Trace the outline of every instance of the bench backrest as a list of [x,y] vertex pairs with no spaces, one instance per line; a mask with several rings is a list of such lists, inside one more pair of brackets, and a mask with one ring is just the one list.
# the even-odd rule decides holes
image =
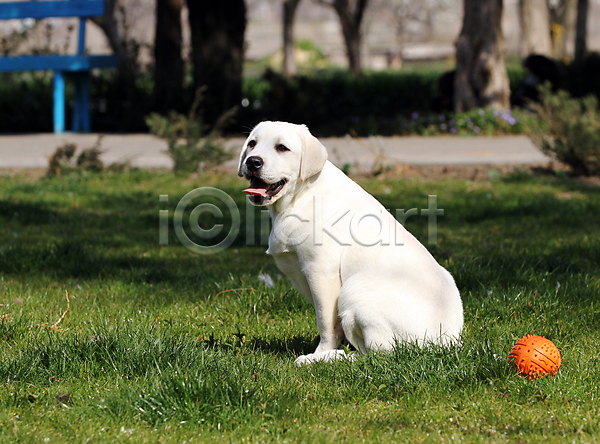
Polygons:
[[104,14],[104,0],[60,0],[56,1],[35,1],[13,2],[0,2],[0,20],[15,19],[23,19],[27,18],[40,19],[54,17],[89,17],[100,16]]
[[86,19],[89,17],[102,16],[104,13],[104,0],[55,0],[53,1],[35,1],[13,2],[0,3],[0,20],[5,19],[24,19],[28,18],[39,19],[54,17],[80,17],[78,37],[78,55],[83,55],[85,50]]

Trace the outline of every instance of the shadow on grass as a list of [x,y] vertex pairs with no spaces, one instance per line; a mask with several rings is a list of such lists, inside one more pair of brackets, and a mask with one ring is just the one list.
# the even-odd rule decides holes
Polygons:
[[201,344],[205,347],[212,350],[228,351],[242,347],[247,348],[254,351],[258,351],[276,356],[283,355],[292,355],[297,356],[305,354],[313,353],[319,342],[319,338],[317,335],[305,336],[278,337],[260,337],[256,336],[246,339],[244,334],[234,334],[231,340],[218,339],[213,336],[201,340]]
[[45,205],[33,203],[13,202],[2,200],[0,200],[0,218],[4,223],[11,221],[23,225],[46,225],[56,223],[62,221],[59,213],[50,209]]
[[[53,242],[43,245],[20,242],[0,247],[0,269],[3,275],[44,275],[54,279],[118,279],[126,282],[155,284],[164,283],[175,287],[196,284],[207,278],[214,282],[226,279],[235,270],[235,275],[258,274],[263,263],[270,263],[268,258],[256,260],[258,255],[261,259],[264,255],[263,247],[243,248],[213,256],[200,256],[189,253],[180,247],[182,251],[164,258],[153,255],[145,256],[140,252],[129,253],[125,250],[103,248],[90,243],[66,241]],[[555,280],[593,272],[593,264],[600,263],[600,248],[595,244],[583,245],[557,245],[542,252],[528,252],[517,251],[477,256],[456,261],[449,267],[461,291],[480,289],[482,285],[530,285],[533,279],[549,278]],[[156,250],[160,247],[150,246]]]
[[64,241],[41,246],[29,246],[21,243],[0,249],[0,267],[4,274],[10,274],[19,275],[33,272],[41,274],[45,274],[57,279],[72,278],[100,278],[117,277],[126,271],[131,281],[155,282],[174,281],[180,278],[174,271],[178,269],[177,264],[170,265],[157,259],[123,255],[111,258],[97,254],[96,250],[93,246],[75,242]]
[[287,339],[273,338],[254,338],[250,340],[250,346],[252,349],[259,350],[266,353],[272,354],[276,356],[282,354],[292,354],[296,356],[313,353],[318,346],[319,340],[318,336],[310,336],[312,337],[300,336],[293,336]]
[[257,276],[262,268],[260,261],[252,260],[258,252],[249,248],[236,253],[216,257],[198,256],[184,251],[180,254],[162,258],[155,255],[146,257],[141,253],[128,253],[116,249],[107,252],[96,246],[84,243],[64,241],[51,243],[46,245],[26,245],[20,243],[6,247],[0,247],[0,272],[2,276],[30,276],[55,280],[67,280],[71,279],[82,280],[116,280],[129,284],[161,284],[174,289],[197,288],[197,294],[207,296],[213,292],[206,294],[204,284],[214,289],[214,283],[229,280],[234,269],[237,276],[248,275]]
[[[122,186],[115,187],[111,179],[93,186],[82,179],[76,183],[55,180],[22,187],[21,194],[36,199],[47,194],[56,204],[23,202],[11,198],[0,201],[0,235],[7,236],[0,246],[0,272],[4,275],[29,277],[32,273],[56,279],[79,279],[112,278],[126,282],[156,284],[161,282],[174,287],[195,285],[206,279],[216,282],[232,275],[256,274],[265,264],[274,264],[264,253],[266,246],[260,246],[261,209],[248,209],[242,196],[230,187],[223,189],[234,197],[241,216],[240,232],[230,248],[215,256],[194,255],[180,245],[173,232],[173,210],[181,194],[171,193],[168,223],[169,229],[169,247],[159,247],[159,211],[158,192],[131,190],[133,179],[122,176]],[[529,285],[531,281],[549,275],[557,279],[563,276],[584,275],[594,270],[595,264],[600,263],[600,249],[597,239],[592,236],[587,244],[576,237],[591,232],[600,222],[600,206],[592,193],[581,199],[561,200],[550,192],[540,195],[526,193],[515,196],[505,191],[491,200],[487,191],[477,191],[450,201],[443,219],[443,231],[449,233],[462,231],[448,251],[434,246],[430,248],[438,259],[452,259],[449,267],[462,291],[480,289],[483,284],[510,286],[517,284]],[[418,217],[408,221],[408,229],[421,235],[426,227],[427,217]],[[255,225],[251,241],[256,247],[247,248],[247,223]],[[397,204],[393,196],[377,196],[391,209]],[[82,203],[80,208],[64,195],[73,194]],[[216,222],[209,217],[206,223],[210,226]],[[152,185],[165,188],[163,184]]]
[[[0,200],[0,234],[4,239],[0,246],[0,274],[17,276],[45,276],[55,279],[80,278],[116,278],[126,282],[165,283],[176,286],[193,284],[208,277],[214,282],[226,278],[232,273],[233,267],[242,268],[244,264],[250,264],[253,273],[261,267],[260,261],[248,260],[248,255],[254,256],[258,250],[246,247],[246,208],[238,203],[243,224],[237,237],[230,248],[241,250],[236,252],[227,251],[216,255],[206,256],[191,253],[180,244],[173,232],[173,210],[169,210],[168,229],[169,247],[159,246],[159,218],[158,195],[144,192],[134,192],[104,193],[96,190],[87,204],[78,205],[66,199],[68,203],[55,204],[22,202],[15,199]],[[256,229],[252,245],[260,245],[260,211],[249,216]],[[38,184],[28,191],[37,196],[43,187]],[[215,225],[207,214],[207,226]],[[60,192],[62,196],[67,193],[61,187]],[[263,255],[266,247],[259,247]],[[84,186],[77,200],[85,190]]]

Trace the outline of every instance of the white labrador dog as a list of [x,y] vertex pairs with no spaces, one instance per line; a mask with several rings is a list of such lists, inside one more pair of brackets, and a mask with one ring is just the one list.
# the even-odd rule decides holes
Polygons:
[[298,357],[295,363],[300,364],[323,360],[327,361],[344,355],[344,350],[338,349],[345,338],[361,352],[380,349],[392,349],[397,341],[412,341],[422,345],[429,343],[450,344],[458,341],[463,327],[463,314],[461,297],[450,273],[439,265],[423,245],[403,228],[378,201],[327,160],[327,150],[309,131],[306,126],[280,122],[262,122],[254,128],[244,144],[240,157],[238,174],[250,180],[250,187],[244,191],[254,205],[267,205],[273,222],[267,253],[273,256],[278,266],[292,281],[300,292],[315,308],[320,343],[314,353]]

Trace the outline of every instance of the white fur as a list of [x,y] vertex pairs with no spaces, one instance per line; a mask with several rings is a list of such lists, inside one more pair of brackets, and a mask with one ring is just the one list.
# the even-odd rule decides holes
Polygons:
[[[239,175],[250,177],[244,161],[249,155],[262,157],[264,164],[257,175],[267,183],[276,183],[283,179],[288,182],[277,195],[257,202],[268,206],[273,223],[267,253],[273,256],[278,266],[292,281],[304,297],[314,305],[321,340],[314,353],[299,357],[295,362],[300,364],[323,360],[328,361],[344,355],[344,351],[338,349],[344,337],[361,352],[380,349],[391,349],[397,341],[414,341],[422,345],[427,343],[450,344],[458,341],[463,327],[463,313],[460,295],[451,274],[439,265],[423,245],[413,236],[373,197],[326,159],[326,148],[303,126],[280,122],[263,122],[256,126],[245,143],[240,158]],[[280,152],[275,147],[283,143],[290,151]],[[247,147],[250,140],[257,142],[253,148]]]

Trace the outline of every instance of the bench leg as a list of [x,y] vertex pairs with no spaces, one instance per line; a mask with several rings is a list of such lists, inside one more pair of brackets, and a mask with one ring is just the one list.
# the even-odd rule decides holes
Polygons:
[[65,82],[63,73],[59,71],[54,71],[54,91],[53,95],[54,103],[54,113],[53,117],[54,129],[54,133],[60,134],[65,131]]
[[75,83],[75,96],[73,118],[73,131],[76,132],[90,133],[90,127],[89,96],[89,72],[81,72],[74,75]]

